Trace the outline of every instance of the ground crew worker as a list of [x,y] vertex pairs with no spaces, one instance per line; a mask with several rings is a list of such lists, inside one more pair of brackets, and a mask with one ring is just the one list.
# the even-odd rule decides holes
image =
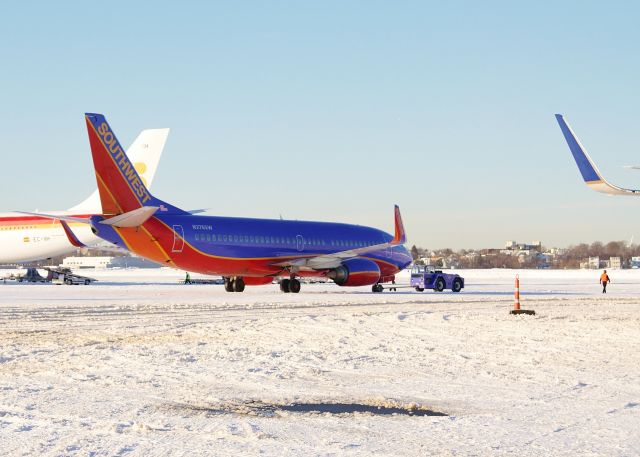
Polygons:
[[605,269],[600,277],[600,283],[602,284],[603,288],[602,293],[606,293],[606,287],[609,282],[612,282],[607,274],[606,270]]
[[190,277],[189,272],[186,272],[185,283],[186,284],[191,284],[191,280]]

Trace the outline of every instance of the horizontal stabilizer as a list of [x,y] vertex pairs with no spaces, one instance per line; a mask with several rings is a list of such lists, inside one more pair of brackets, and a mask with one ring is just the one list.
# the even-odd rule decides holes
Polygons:
[[144,206],[137,209],[100,221],[101,224],[122,228],[123,227],[138,227],[148,220],[160,208],[153,206]]

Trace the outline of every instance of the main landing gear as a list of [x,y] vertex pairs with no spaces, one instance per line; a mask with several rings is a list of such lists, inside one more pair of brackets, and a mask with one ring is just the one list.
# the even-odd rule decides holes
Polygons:
[[224,277],[225,284],[224,282],[225,291],[230,292],[243,292],[245,288],[244,280],[240,277]]
[[285,293],[299,293],[301,288],[301,284],[299,280],[295,278],[289,279],[284,279],[280,281],[280,290]]
[[379,283],[372,286],[372,292],[375,293],[382,293],[384,289],[382,285],[382,284],[379,284]]

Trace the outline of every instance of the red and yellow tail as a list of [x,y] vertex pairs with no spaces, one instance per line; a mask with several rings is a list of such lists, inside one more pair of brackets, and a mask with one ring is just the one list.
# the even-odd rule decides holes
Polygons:
[[153,197],[124,151],[104,116],[100,114],[86,113],[85,116],[96,176],[103,214],[108,215],[117,215],[129,212],[145,206],[157,206],[161,212],[177,214],[185,214],[186,212]]

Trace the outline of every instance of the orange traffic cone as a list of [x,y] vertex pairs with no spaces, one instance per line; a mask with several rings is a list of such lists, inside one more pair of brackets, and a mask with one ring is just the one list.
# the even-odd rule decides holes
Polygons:
[[516,275],[515,282],[514,305],[514,309],[510,311],[510,314],[518,315],[521,314],[535,315],[535,310],[522,310],[520,306],[520,286],[519,275]]

